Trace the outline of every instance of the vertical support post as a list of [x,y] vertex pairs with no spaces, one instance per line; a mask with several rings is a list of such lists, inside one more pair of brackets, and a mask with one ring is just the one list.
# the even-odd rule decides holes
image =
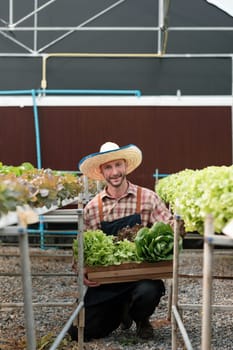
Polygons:
[[205,222],[204,245],[203,268],[203,295],[202,318],[202,341],[201,350],[211,350],[211,331],[212,309],[212,279],[213,249],[213,245],[209,241],[214,232],[213,219],[211,215],[207,215]]
[[162,29],[164,25],[164,0],[159,0],[158,5],[158,28],[159,26],[158,33],[158,44],[157,53],[160,54],[161,54],[162,50],[161,48],[162,36]]
[[159,170],[157,167],[155,170],[155,183],[156,185],[159,179]]
[[89,190],[88,177],[85,175],[83,175],[84,192],[84,197],[85,203],[87,203],[89,199]]
[[[177,307],[178,301],[178,270],[179,266],[178,262],[179,248],[179,237],[180,231],[179,233],[180,221],[180,216],[176,215],[175,214],[174,234],[174,238],[173,259],[173,275],[172,296],[172,306],[173,304],[176,308]],[[176,319],[173,312],[172,313],[171,317],[172,323],[172,350],[176,350],[177,348],[177,331],[178,327],[177,326]]]
[[28,237],[26,228],[20,228],[19,233],[20,258],[21,262],[22,278],[23,289],[24,303],[25,323],[26,327],[27,347],[28,350],[36,350],[36,339],[34,321],[34,316],[32,302],[32,287],[31,274],[29,254],[28,243]]
[[232,146],[232,164],[233,162],[233,56],[231,57],[232,73],[231,77],[232,79],[232,92],[231,90],[232,96],[231,112],[231,126],[232,140],[231,138]]
[[38,51],[37,50],[37,32],[38,16],[38,11],[37,13],[38,5],[38,0],[34,0],[34,46],[33,44],[34,48],[34,52]]
[[99,180],[96,181],[97,192],[98,194],[101,190],[101,185],[102,187],[101,182],[100,180]]
[[168,286],[168,315],[167,317],[168,321],[171,321],[171,317],[172,303],[172,281],[169,281]]
[[13,0],[9,0],[9,19],[8,23],[9,21],[9,26],[12,26],[13,24]]
[[[79,303],[84,301],[84,286],[83,282],[84,270],[83,258],[84,254],[83,253],[83,209],[79,208],[78,211],[78,232],[79,230],[78,239],[78,287]],[[79,350],[83,350],[84,338],[85,315],[85,309],[83,306],[78,315],[78,340]]]

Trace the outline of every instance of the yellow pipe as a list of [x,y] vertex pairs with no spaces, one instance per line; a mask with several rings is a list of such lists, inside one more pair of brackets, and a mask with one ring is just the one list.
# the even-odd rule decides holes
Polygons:
[[151,53],[100,53],[53,53],[44,55],[42,59],[42,72],[41,89],[46,89],[47,87],[46,73],[47,59],[51,58],[52,57],[82,57],[91,58],[89,57],[98,58],[153,58],[162,57],[164,53],[164,52],[159,54]]

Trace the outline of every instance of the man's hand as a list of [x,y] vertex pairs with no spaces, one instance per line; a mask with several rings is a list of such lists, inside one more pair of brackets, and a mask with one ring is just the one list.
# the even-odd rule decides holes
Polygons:
[[[83,279],[84,286],[85,285],[88,287],[96,287],[100,285],[100,283],[93,281],[92,281],[88,279],[88,275],[86,270],[84,267],[83,272],[84,274]],[[78,268],[77,263],[73,258],[72,266],[72,270],[78,275]]]
[[85,269],[84,270],[84,285],[86,285],[88,287],[97,287],[101,284],[100,283],[93,281],[92,281],[88,279],[88,275]]

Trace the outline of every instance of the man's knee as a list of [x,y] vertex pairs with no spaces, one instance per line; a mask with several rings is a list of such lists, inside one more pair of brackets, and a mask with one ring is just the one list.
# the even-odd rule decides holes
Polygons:
[[161,280],[143,280],[138,283],[135,290],[135,294],[136,296],[139,295],[147,296],[149,298],[155,298],[155,297],[159,298],[165,294],[165,286],[163,281]]
[[165,288],[164,284],[162,280],[143,280],[138,283],[136,287],[132,293],[131,311],[132,311],[136,313],[138,309],[139,313],[144,312],[148,314],[154,313],[153,312],[155,308],[159,303],[161,298],[165,293]]

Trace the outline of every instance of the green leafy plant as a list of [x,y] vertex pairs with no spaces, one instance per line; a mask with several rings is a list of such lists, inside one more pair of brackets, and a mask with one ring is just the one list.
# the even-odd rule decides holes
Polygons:
[[207,214],[212,214],[214,218],[214,228],[216,233],[221,233],[223,228],[229,220],[231,220],[233,216],[232,207],[233,209],[233,166],[210,166],[200,170],[194,170],[186,169],[162,179],[156,184],[156,192],[167,204],[168,202],[173,212],[179,214],[185,222],[185,228],[187,232],[197,231],[202,235],[204,231],[204,222]]
[[[139,256],[143,261],[152,262],[167,260],[171,260],[173,258],[173,254],[174,238],[173,231],[170,225],[162,222],[156,222],[151,228],[145,227],[140,229],[138,232],[134,242],[136,246],[137,252]],[[180,249],[182,246],[182,239],[180,239]]]
[[[117,240],[115,236],[107,235],[102,230],[87,231],[83,233],[84,264],[88,266],[99,266],[118,265],[129,262],[135,262],[139,263],[143,261],[150,262],[154,262],[164,260],[171,260],[173,257],[173,231],[170,225],[160,222],[154,224],[151,229],[144,227],[139,230],[134,241],[130,241],[127,239]],[[73,240],[73,254],[76,262],[78,258],[78,240]],[[180,248],[182,245],[182,240],[180,240]]]
[[6,214],[11,211],[15,211],[17,207],[26,204],[28,204],[29,193],[29,189],[22,184],[15,176],[16,175],[0,175],[0,218],[2,214]]
[[32,164],[27,162],[23,163],[19,166],[9,166],[3,165],[0,161],[0,216],[6,214],[10,211],[15,211],[18,206],[29,205],[34,208],[45,207],[49,208],[53,205],[60,207],[62,205],[62,201],[66,199],[72,199],[78,196],[83,189],[82,181],[75,174],[65,173],[60,174],[56,171],[49,169],[35,169]]
[[[101,230],[97,230],[93,231],[88,231],[84,232],[83,237],[84,261],[87,265],[91,266],[96,265],[110,265],[113,263],[113,259],[114,245],[112,236],[108,236],[104,234]],[[73,250],[74,256],[77,260],[78,254],[78,240],[74,240],[73,245]]]
[[[92,230],[84,232],[83,237],[84,261],[86,265],[91,266],[97,266],[101,265],[103,266],[114,265],[118,265],[124,262],[140,261],[136,251],[135,243],[127,240],[116,242],[115,237],[110,235],[106,235],[103,231],[99,230],[90,231]],[[73,245],[73,253],[76,260],[78,259],[78,240],[74,240]]]

